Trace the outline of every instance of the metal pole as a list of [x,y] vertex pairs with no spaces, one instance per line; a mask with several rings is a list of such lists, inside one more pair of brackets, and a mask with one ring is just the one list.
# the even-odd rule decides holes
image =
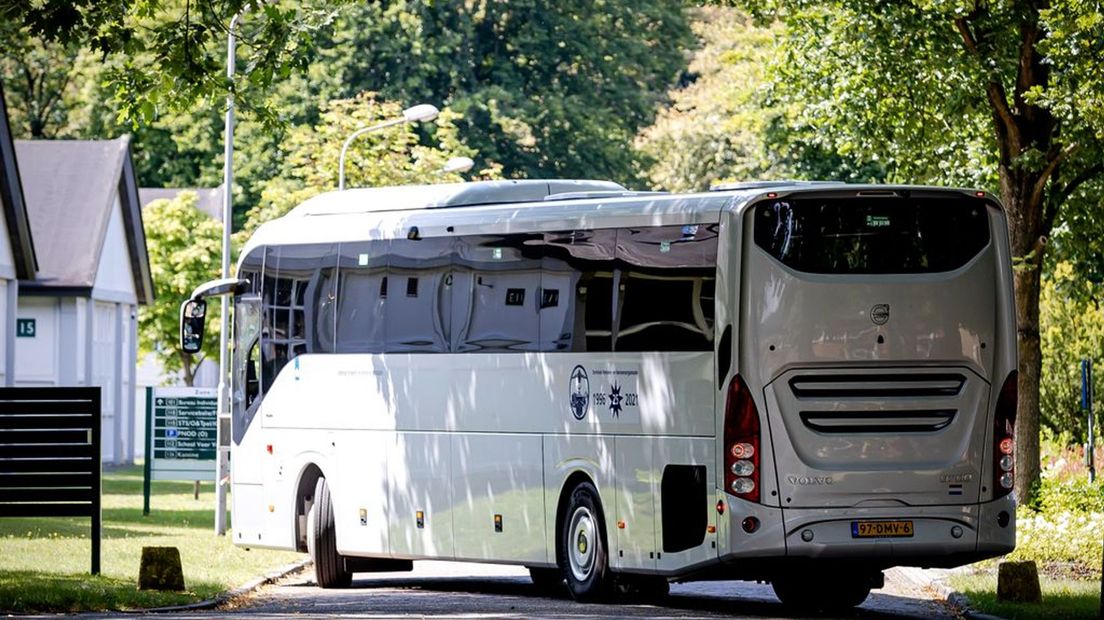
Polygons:
[[366,133],[402,123],[407,122],[407,118],[399,118],[388,120],[372,126],[362,128],[355,131],[346,139],[340,152],[339,165],[339,191],[345,189],[345,163],[347,151],[350,145],[355,138]]
[[154,447],[152,413],[153,403],[153,387],[146,387],[146,400],[145,423],[146,436],[145,441],[144,475],[143,488],[143,516],[148,516],[150,512],[151,480],[151,462],[153,458],[153,445]]
[[[222,295],[221,302],[219,348],[219,380],[217,390],[217,437],[215,495],[216,499],[215,528],[216,535],[226,535],[226,486],[229,475],[229,461],[228,438],[224,436],[224,424],[228,429],[230,416],[227,380],[229,365],[228,341],[230,304],[228,296]],[[232,90],[227,93],[224,135],[223,225],[221,278],[230,278],[231,235],[232,231],[233,138],[234,126],[234,97]],[[235,72],[236,39],[235,30],[245,9],[232,18],[228,31],[227,62],[227,78],[232,81]]]
[[1093,393],[1092,360],[1084,358],[1081,362],[1082,384],[1082,408],[1087,411],[1087,420],[1088,428],[1086,452],[1086,462],[1088,469],[1090,483],[1095,482],[1095,466],[1094,462],[1095,438],[1095,423],[1093,409]]

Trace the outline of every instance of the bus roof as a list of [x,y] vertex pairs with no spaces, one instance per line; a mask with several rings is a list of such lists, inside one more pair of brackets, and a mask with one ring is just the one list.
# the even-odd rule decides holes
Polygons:
[[523,203],[543,200],[557,195],[630,194],[625,187],[613,182],[593,180],[554,180],[508,180],[352,189],[321,194],[306,201],[291,211],[289,216],[310,215],[326,215],[473,206],[482,205]]
[[243,249],[243,255],[257,245],[276,245],[406,237],[412,234],[423,236],[486,234],[631,226],[709,224],[718,222],[723,210],[738,210],[761,198],[780,198],[792,195],[854,197],[945,195],[949,193],[995,199],[984,192],[971,189],[896,185],[869,185],[798,181],[760,182],[730,185],[695,194],[669,194],[653,192],[632,192],[613,182],[585,180],[515,180],[355,189],[325,193],[307,200],[283,217],[262,225]]

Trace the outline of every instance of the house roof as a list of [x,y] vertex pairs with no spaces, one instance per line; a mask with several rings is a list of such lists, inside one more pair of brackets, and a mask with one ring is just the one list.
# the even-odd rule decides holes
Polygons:
[[181,193],[187,191],[195,192],[197,196],[197,208],[218,221],[222,222],[223,198],[222,185],[214,188],[140,188],[139,193],[141,206],[143,210],[153,201],[161,199],[173,200]]
[[9,125],[2,87],[0,87],[0,203],[2,207],[7,228],[17,279],[31,279],[35,277],[38,265],[19,172],[12,136]]
[[21,283],[21,288],[44,293],[89,294],[95,282],[116,194],[120,200],[135,290],[139,303],[153,303],[153,287],[139,201],[137,182],[130,151],[130,137],[124,136],[113,140],[16,140],[15,146],[23,177],[23,187],[32,230],[39,243],[39,270],[36,280]]

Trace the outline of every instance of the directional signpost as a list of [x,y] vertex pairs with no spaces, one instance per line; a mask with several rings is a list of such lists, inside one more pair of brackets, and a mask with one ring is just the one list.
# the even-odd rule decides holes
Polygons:
[[147,435],[143,514],[149,514],[151,481],[159,480],[214,481],[217,444],[217,390],[213,388],[168,387],[164,388],[147,388],[146,431]]

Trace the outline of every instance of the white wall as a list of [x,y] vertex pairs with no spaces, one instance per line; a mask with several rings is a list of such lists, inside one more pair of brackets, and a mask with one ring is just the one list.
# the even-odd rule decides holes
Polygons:
[[[49,386],[58,385],[60,381],[59,336],[59,326],[60,306],[58,298],[46,297],[19,297],[16,317],[35,320],[36,328],[34,337],[16,337],[16,352],[15,381],[18,386]],[[69,349],[71,355],[74,349],[71,342]]]
[[103,244],[92,295],[93,299],[123,302],[133,304],[137,303],[136,291],[134,285],[127,240],[120,201],[116,197]]
[[18,284],[15,277],[14,259],[11,250],[10,240],[6,226],[6,218],[0,217],[0,386],[11,385],[14,379],[10,370],[14,364],[15,349],[11,346],[11,341],[15,336],[15,321],[16,301],[14,293],[18,290]]

